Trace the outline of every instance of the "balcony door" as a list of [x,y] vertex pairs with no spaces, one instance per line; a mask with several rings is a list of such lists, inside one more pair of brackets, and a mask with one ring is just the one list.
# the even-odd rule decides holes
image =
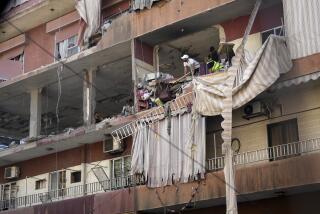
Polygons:
[[297,119],[290,119],[292,120],[283,121],[278,123],[270,124],[269,124],[267,128],[268,134],[268,141],[269,147],[271,147],[269,150],[269,155],[271,160],[274,160],[283,159],[289,156],[295,155],[299,154],[299,144],[294,142],[298,142],[299,140],[298,130]]
[[60,171],[58,171],[50,173],[50,189],[51,197],[55,197],[64,196],[66,185],[66,171],[64,170]]

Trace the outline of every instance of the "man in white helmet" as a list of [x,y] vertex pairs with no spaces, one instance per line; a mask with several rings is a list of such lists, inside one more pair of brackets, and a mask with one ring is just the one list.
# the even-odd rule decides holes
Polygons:
[[199,71],[200,67],[200,63],[197,61],[191,58],[186,54],[181,57],[181,58],[184,63],[184,74],[187,74],[189,69],[193,76],[195,73],[195,72]]

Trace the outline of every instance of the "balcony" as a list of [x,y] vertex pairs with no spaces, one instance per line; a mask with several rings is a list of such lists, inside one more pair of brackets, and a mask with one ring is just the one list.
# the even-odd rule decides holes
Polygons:
[[[242,165],[249,164],[266,161],[274,161],[302,155],[305,153],[309,153],[314,152],[320,150],[320,138],[314,138],[316,139],[311,139],[303,141],[286,144],[270,147],[263,149],[253,151],[249,151],[234,155],[234,163],[237,167],[237,165]],[[214,171],[222,169],[224,166],[224,156],[213,158],[208,160],[207,165],[208,163],[207,169],[210,171]]]
[[4,14],[4,18],[0,22],[1,33],[0,38],[0,43],[8,39],[16,36],[20,34],[47,22],[63,15],[74,10],[74,4],[75,4],[73,0],[66,0],[62,1],[58,0],[28,0],[19,5],[13,7],[8,11]]
[[[3,210],[13,209],[43,204],[75,198],[79,198],[88,195],[93,195],[104,192],[113,194],[112,192],[116,191],[125,192],[125,194],[129,194],[125,189],[130,187],[141,186],[137,189],[139,197],[138,202],[139,200],[141,206],[151,208],[151,205],[144,204],[143,197],[152,192],[155,193],[150,189],[142,186],[147,182],[144,176],[139,175],[131,176],[121,177],[106,180],[106,181],[83,184],[71,187],[54,190],[36,194],[27,195],[0,201],[0,209]],[[266,170],[265,174],[269,172],[276,164],[268,164],[278,162],[277,167],[281,167],[289,164],[290,158],[292,158],[292,163],[300,161],[303,166],[310,158],[307,154],[317,153],[320,149],[320,138],[316,138],[303,141],[276,146],[258,150],[241,153],[234,156],[235,166],[245,166],[240,169],[239,174],[261,168],[257,163],[265,163],[263,168]],[[224,157],[219,157],[217,158],[209,159],[208,162],[206,182],[208,186],[206,191],[211,191],[209,187],[213,185],[217,188],[217,192],[211,192],[212,196],[211,196],[205,200],[212,200],[218,197],[223,197],[220,191],[224,189],[224,185],[215,178],[222,176],[221,171],[220,171],[224,166]],[[189,187],[193,185],[193,181],[189,183],[181,185],[181,194],[186,190],[190,189]],[[312,184],[312,180],[297,178],[300,184],[307,185]],[[286,186],[277,186],[271,187],[275,192],[277,188],[284,188],[292,187],[291,183],[287,181]],[[239,186],[239,189],[244,188],[241,194],[246,192],[245,188],[249,188],[250,185],[246,187]],[[293,167],[289,170],[297,171],[302,169]],[[282,177],[281,173],[286,173],[288,172],[282,172],[275,177]],[[266,191],[265,187],[261,187],[260,191]],[[271,177],[266,177],[258,179],[271,179]],[[167,191],[171,191],[171,187],[169,186]],[[248,175],[250,177],[255,173]]]
[[18,208],[23,207],[31,206],[39,204],[48,203],[74,198],[81,197],[86,195],[90,195],[102,192],[112,191],[135,186],[136,185],[141,185],[145,184],[145,178],[139,175],[135,176],[132,175],[124,177],[119,177],[100,182],[95,182],[82,185],[73,186],[73,187],[59,189],[42,193],[28,195],[20,197],[13,198],[6,200],[0,200],[0,210],[9,210]]

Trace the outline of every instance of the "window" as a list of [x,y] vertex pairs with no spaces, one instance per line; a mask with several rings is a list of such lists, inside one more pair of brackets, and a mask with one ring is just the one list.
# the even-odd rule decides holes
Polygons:
[[24,58],[24,54],[22,51],[22,53],[14,57],[10,58],[10,60],[18,62],[22,62],[23,64]]
[[261,33],[262,39],[262,43],[263,43],[267,40],[270,35],[273,35],[284,36],[284,28],[281,26],[277,27],[276,27],[272,29],[262,32]]
[[76,183],[81,182],[81,171],[74,171],[76,172],[72,172],[71,175],[71,183]]
[[46,179],[40,179],[42,180],[37,180],[35,183],[35,189],[37,190],[46,188]]
[[56,46],[56,51],[55,56],[57,60],[63,59],[71,56],[79,52],[79,48],[77,45],[77,35],[76,35],[57,43]]
[[17,196],[18,188],[18,187],[15,182],[13,182],[11,183],[2,184],[1,186],[1,190],[2,200],[8,200],[16,197]]
[[131,156],[125,156],[127,157],[123,157],[116,159],[111,160],[111,174],[112,178],[122,177],[126,177],[126,176],[130,175],[131,163]]
[[[284,144],[293,143],[299,141],[298,130],[297,119],[293,119],[291,120],[283,121],[281,122],[268,125],[267,129],[268,135],[268,139],[269,147],[271,147],[280,146]],[[282,159],[286,156],[291,155],[291,149],[285,146],[281,147],[277,147],[277,149],[271,149],[270,152],[271,159]],[[294,145],[291,146],[296,146],[298,147],[298,144]]]

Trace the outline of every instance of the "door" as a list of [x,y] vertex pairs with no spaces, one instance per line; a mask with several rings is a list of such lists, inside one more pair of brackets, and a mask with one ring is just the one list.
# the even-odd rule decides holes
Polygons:
[[66,182],[66,172],[64,169],[63,171],[59,171],[50,173],[50,196],[55,198],[66,195],[65,194]]
[[283,159],[289,156],[295,155],[299,154],[299,144],[294,142],[298,142],[299,140],[298,130],[297,119],[293,119],[291,120],[283,121],[281,122],[268,125],[267,129],[268,133],[268,143],[270,148],[269,149],[269,156],[271,160],[274,160]]

